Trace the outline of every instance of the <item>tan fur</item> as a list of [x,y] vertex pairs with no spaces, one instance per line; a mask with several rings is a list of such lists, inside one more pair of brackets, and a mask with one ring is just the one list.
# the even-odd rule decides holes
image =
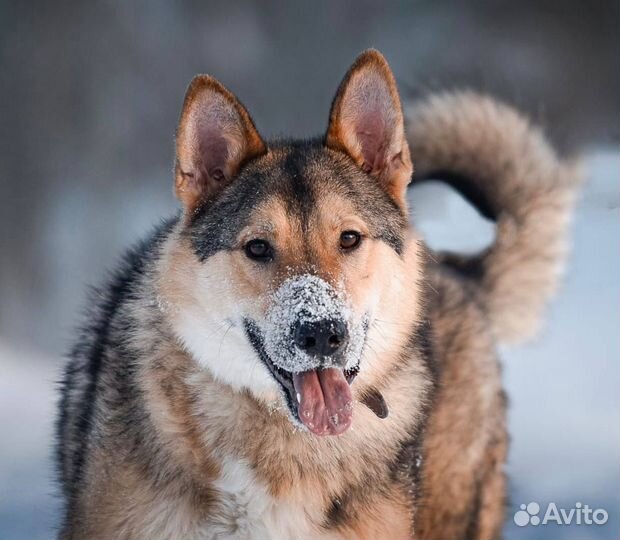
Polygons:
[[[433,276],[432,285],[439,297],[431,306],[431,314],[436,333],[437,357],[441,359],[440,370],[441,375],[437,398],[430,417],[425,439],[425,460],[422,500],[418,514],[417,529],[420,538],[427,540],[443,540],[453,538],[475,538],[479,540],[498,538],[503,521],[504,489],[504,465],[507,451],[505,408],[499,368],[493,350],[494,344],[487,330],[488,320],[478,305],[466,296],[458,284],[439,273]],[[462,516],[476,516],[476,530],[468,530],[469,523]],[[482,500],[476,500],[480,486],[485,486]]]
[[395,492],[392,496],[372,501],[372,505],[343,531],[343,537],[364,540],[388,539],[393,540],[408,540],[412,537],[411,525],[413,521],[412,511],[409,507],[408,498],[406,494]]
[[150,538],[166,538],[177,540],[194,537],[194,531],[200,528],[214,507],[215,493],[209,489],[200,490],[181,488],[182,479],[176,484],[164,489],[156,489],[148,482],[139,467],[124,458],[123,453],[115,455],[94,455],[90,473],[96,478],[97,489],[89,491],[82,500],[75,519],[74,527],[75,535],[69,538],[82,538],[92,540],[108,540],[112,538],[120,540],[130,540]]

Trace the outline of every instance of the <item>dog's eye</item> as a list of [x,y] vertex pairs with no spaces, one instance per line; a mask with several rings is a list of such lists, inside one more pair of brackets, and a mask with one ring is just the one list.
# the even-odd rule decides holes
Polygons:
[[361,236],[359,232],[353,231],[343,231],[340,236],[340,246],[342,250],[346,251],[350,251],[358,247],[361,241]]
[[258,261],[263,262],[270,262],[273,258],[273,250],[271,246],[267,241],[259,239],[255,239],[247,242],[244,248],[246,254],[248,258]]

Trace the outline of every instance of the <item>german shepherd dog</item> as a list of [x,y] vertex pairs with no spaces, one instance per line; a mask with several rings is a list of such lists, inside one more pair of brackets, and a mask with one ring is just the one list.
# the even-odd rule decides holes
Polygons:
[[[393,75],[384,57],[369,49],[354,62],[335,95],[325,136],[316,139],[263,141],[243,104],[211,76],[196,76],[186,93],[176,137],[175,190],[183,210],[128,254],[110,281],[94,295],[88,320],[73,351],[64,376],[58,424],[58,465],[66,508],[59,538],[96,540],[301,539],[491,539],[500,537],[505,503],[506,408],[495,344],[521,340],[535,333],[543,306],[553,292],[565,251],[566,230],[576,187],[574,168],[559,160],[539,131],[511,108],[474,93],[446,93],[423,98],[403,112]],[[412,157],[416,167],[415,182],[440,178],[460,192],[497,226],[492,247],[474,256],[430,252],[408,221],[406,194],[413,172]]]

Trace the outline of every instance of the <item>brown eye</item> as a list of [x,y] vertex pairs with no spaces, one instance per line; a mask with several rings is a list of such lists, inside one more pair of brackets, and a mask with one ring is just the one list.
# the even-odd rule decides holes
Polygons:
[[343,231],[340,236],[340,245],[341,249],[345,251],[349,251],[354,249],[358,247],[361,241],[361,236],[359,232],[353,231]]
[[268,262],[273,260],[273,249],[267,241],[259,239],[254,239],[246,243],[244,247],[245,253],[248,258],[261,262]]

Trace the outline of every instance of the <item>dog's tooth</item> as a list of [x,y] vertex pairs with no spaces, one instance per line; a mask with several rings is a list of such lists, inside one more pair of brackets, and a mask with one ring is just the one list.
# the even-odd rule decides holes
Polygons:
[[300,403],[301,401],[301,396],[299,392],[297,392],[296,395],[297,402]]

